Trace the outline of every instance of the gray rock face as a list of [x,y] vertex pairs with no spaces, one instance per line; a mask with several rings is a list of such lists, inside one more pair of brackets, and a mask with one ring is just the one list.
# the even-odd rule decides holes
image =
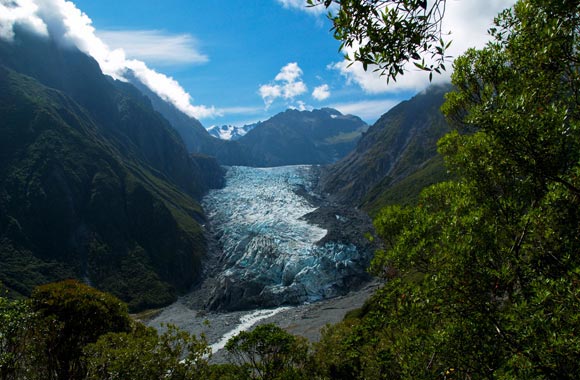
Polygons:
[[[309,166],[288,166],[271,168],[232,167],[228,169],[225,188],[211,191],[204,199],[204,206],[222,252],[219,260],[221,269],[216,279],[208,305],[212,310],[236,310],[310,302],[345,294],[355,285],[367,279],[366,269],[373,251],[368,244],[354,244],[350,241],[326,230],[324,220],[307,221],[318,207],[312,203],[316,198],[310,195],[316,179],[316,171]],[[333,214],[327,217],[348,226],[352,236],[356,223],[347,223],[350,217]],[[336,235],[336,239],[327,237]]]

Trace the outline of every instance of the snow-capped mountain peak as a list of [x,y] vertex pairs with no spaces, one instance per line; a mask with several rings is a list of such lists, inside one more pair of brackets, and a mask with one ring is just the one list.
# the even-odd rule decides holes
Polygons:
[[206,130],[210,133],[209,134],[220,139],[225,140],[237,140],[243,136],[258,124],[251,124],[249,125],[240,126],[226,125],[219,126],[215,125],[210,127]]

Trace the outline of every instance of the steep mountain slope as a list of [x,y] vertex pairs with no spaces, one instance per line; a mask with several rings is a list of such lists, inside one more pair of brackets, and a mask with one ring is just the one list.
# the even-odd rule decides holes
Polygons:
[[223,165],[239,165],[252,166],[251,158],[246,149],[240,146],[237,142],[222,140],[216,137],[210,135],[198,120],[187,115],[178,109],[172,104],[165,101],[135,78],[128,73],[128,77],[131,83],[141,91],[151,102],[152,107],[165,118],[179,135],[190,153],[196,156],[203,155],[214,157]]
[[326,164],[334,162],[343,157],[353,148],[367,126],[360,118],[350,115],[343,115],[335,109],[326,108],[318,110],[309,111],[287,110],[259,124],[244,136],[238,140],[239,144],[249,152],[253,166],[275,166],[301,164]]
[[355,205],[362,205],[371,213],[384,204],[402,197],[391,190],[397,185],[397,191],[403,191],[406,198],[415,196],[424,186],[441,180],[446,174],[441,160],[437,158],[436,141],[450,129],[439,109],[444,100],[444,95],[450,88],[446,86],[432,86],[427,91],[399,104],[381,117],[362,137],[353,151],[343,159],[325,169],[320,180],[320,187],[323,192],[334,195],[338,201]]
[[133,87],[104,76],[94,60],[74,49],[60,47],[54,41],[19,33],[14,43],[0,42],[0,192],[0,282],[14,292],[26,295],[36,284],[69,277],[81,278],[124,299],[135,309],[170,303],[178,292],[186,291],[197,278],[206,243],[199,222],[205,219],[195,199],[208,189],[210,176],[203,169],[215,170],[215,164],[206,160],[192,160],[179,137],[164,118],[152,109],[150,102]]

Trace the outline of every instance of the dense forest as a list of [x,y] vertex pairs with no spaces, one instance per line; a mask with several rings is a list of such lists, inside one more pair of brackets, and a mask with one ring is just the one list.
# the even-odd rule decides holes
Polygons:
[[5,379],[484,379],[577,379],[580,375],[580,106],[580,1],[521,0],[496,18],[491,42],[481,50],[470,50],[454,61],[453,86],[442,109],[454,129],[437,144],[453,179],[424,189],[415,205],[392,205],[382,209],[374,220],[377,232],[384,242],[384,249],[376,253],[370,270],[386,281],[363,308],[349,314],[342,323],[325,328],[320,342],[312,345],[269,324],[235,336],[226,346],[231,362],[227,364],[210,364],[210,351],[203,337],[196,337],[171,327],[161,334],[129,318],[126,306],[115,298],[73,281],[39,286],[27,301],[0,298],[0,378]]

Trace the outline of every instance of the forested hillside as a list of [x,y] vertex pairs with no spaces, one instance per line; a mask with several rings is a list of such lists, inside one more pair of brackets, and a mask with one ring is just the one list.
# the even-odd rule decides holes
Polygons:
[[[179,137],[162,117],[153,111],[148,100],[133,87],[104,76],[92,59],[71,47],[59,47],[55,41],[21,32],[13,43],[0,41],[0,148],[0,278],[4,287],[17,294],[28,295],[35,285],[66,278],[82,279],[127,301],[133,309],[169,303],[196,280],[206,243],[199,223],[205,218],[195,198],[201,196],[222,175],[219,167],[203,161],[191,159]],[[217,170],[214,176],[202,172]]]

